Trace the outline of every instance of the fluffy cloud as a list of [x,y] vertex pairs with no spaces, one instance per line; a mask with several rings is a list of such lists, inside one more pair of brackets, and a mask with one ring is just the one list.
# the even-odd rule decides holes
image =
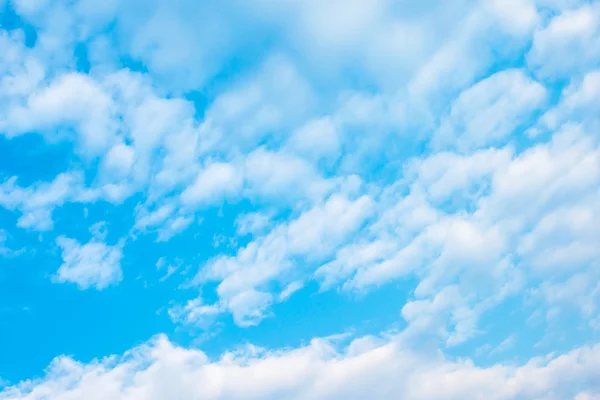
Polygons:
[[[15,10],[41,32],[38,41],[31,50],[17,37],[3,36],[6,47],[12,49],[6,65],[13,77],[4,80],[11,96],[3,120],[6,135],[40,130],[51,136],[74,140],[83,154],[102,156],[101,167],[87,194],[89,199],[103,198],[118,204],[138,192],[147,192],[149,208],[156,206],[155,199],[172,191],[180,194],[183,203],[208,204],[197,188],[208,175],[203,173],[212,160],[237,160],[237,169],[245,169],[246,195],[272,201],[282,192],[288,193],[292,202],[308,197],[312,202],[328,194],[331,188],[327,182],[320,181],[319,160],[334,162],[345,141],[355,142],[348,150],[358,155],[345,157],[343,168],[354,169],[363,162],[360,153],[380,151],[385,145],[382,140],[340,134],[346,127],[343,120],[350,116],[314,117],[318,104],[326,109],[329,96],[320,99],[315,94],[311,75],[295,57],[327,54],[330,65],[358,58],[368,60],[365,71],[379,77],[382,54],[391,54],[389,44],[373,51],[370,42],[383,43],[386,37],[409,35],[424,48],[394,49],[400,63],[413,60],[406,77],[418,82],[425,75],[433,79],[437,72],[427,72],[427,65],[437,64],[436,48],[444,45],[447,30],[455,26],[450,17],[461,14],[469,4],[459,4],[449,16],[438,2],[430,11],[412,5],[403,18],[389,1],[378,1],[368,6],[357,3],[344,4],[343,25],[322,25],[323,15],[341,6],[334,0],[307,4],[292,2],[286,8],[267,0],[250,9],[235,1],[223,8],[196,5],[184,0],[171,10],[153,2],[140,14],[133,4],[115,1],[101,8],[82,0],[68,6],[59,2],[32,3],[27,1],[15,1]],[[236,38],[251,41],[251,35],[233,31],[229,23],[217,29],[223,36],[202,39],[206,45],[187,48],[183,36],[205,33],[189,15],[204,15],[208,12],[216,19],[241,18],[257,38],[264,29],[278,31],[299,52],[270,51],[261,55],[261,60],[224,87],[207,107],[202,120],[197,122],[193,103],[176,95],[164,95],[160,82],[172,89],[200,85],[216,73],[230,56]],[[469,14],[484,16],[497,29],[510,35],[521,35],[535,20],[529,5],[519,1],[514,3],[525,11],[521,29],[510,29],[501,8],[477,5]],[[96,65],[91,74],[64,72],[65,67],[44,69],[44,64],[55,64],[62,56],[50,61],[49,53],[74,53],[77,43],[88,45],[87,61]],[[149,74],[135,73],[106,62],[122,53],[144,62]],[[50,229],[49,212],[38,211],[25,216],[20,226]],[[209,195],[213,202],[237,194],[242,184],[236,177],[221,196],[216,192]],[[114,54],[105,60],[97,60],[97,44],[106,39]],[[432,37],[421,30],[417,21],[438,20]],[[181,228],[191,216],[177,214],[178,221],[165,218],[164,222]],[[257,150],[255,145],[266,142],[276,146],[286,143],[283,151],[275,151],[272,146]],[[360,46],[355,42],[364,36],[373,39]],[[174,25],[170,34],[165,36],[162,27]],[[73,61],[73,54],[62,61],[67,67]],[[371,112],[367,116],[371,125],[378,116]],[[64,23],[58,25],[47,15],[54,15]],[[120,44],[110,42],[106,35],[122,40]],[[211,63],[205,62],[206,51],[210,52]],[[114,26],[106,33],[100,33],[103,27]],[[212,33],[211,23],[201,25]],[[174,233],[183,229],[163,228]],[[65,49],[55,48],[62,41]],[[387,114],[396,114],[395,106]],[[318,134],[318,141],[308,139]]]
[[323,339],[313,339],[309,345],[291,350],[267,351],[250,346],[237,352],[226,353],[217,361],[210,361],[202,351],[177,347],[162,335],[120,357],[113,357],[84,364],[67,357],[61,357],[54,360],[43,379],[23,383],[0,392],[1,400],[38,400],[50,398],[58,400],[85,399],[160,400],[168,398],[243,399],[375,399],[462,399],[466,398],[503,400],[516,399],[594,399],[600,397],[600,348],[596,346],[577,348],[565,354],[540,357],[519,365],[497,364],[481,368],[469,361],[448,359],[438,354],[420,354],[404,347],[400,341],[366,337],[354,340],[347,347],[339,349],[333,342]]
[[54,208],[63,204],[67,201],[73,201],[82,200],[80,197],[82,193],[82,175],[78,173],[64,173],[59,175],[51,182],[41,182],[25,188],[23,188],[17,185],[17,177],[13,177],[0,184],[0,205],[11,210],[15,209],[20,210],[22,214],[18,221],[18,226],[25,228],[43,231],[52,229],[53,225],[51,214]]
[[598,59],[596,55],[600,50],[600,14],[598,4],[590,3],[575,9],[568,9],[551,19],[548,25],[540,29],[535,33],[532,47],[527,57],[528,64],[543,77],[553,79],[567,77],[573,74],[579,74],[583,71],[598,66]]
[[451,146],[463,151],[483,146],[497,143],[509,135],[529,118],[534,111],[542,106],[546,96],[545,88],[525,75],[522,70],[505,70],[494,74],[461,93],[452,105],[449,117],[443,121],[438,134],[434,139],[434,145],[446,147]]
[[[217,5],[186,0],[168,3],[157,1],[13,0],[9,5],[27,29],[0,30],[0,144],[22,144],[31,135],[40,135],[49,147],[60,142],[69,151],[68,170],[51,179],[2,176],[0,206],[14,212],[20,229],[42,231],[40,246],[51,236],[58,208],[69,203],[93,203],[108,218],[134,222],[120,234],[133,240],[154,231],[157,251],[181,251],[171,240],[218,207],[224,213],[242,210],[233,227],[220,226],[206,237],[228,237],[231,248],[216,247],[194,259],[201,264],[194,279],[180,287],[197,289],[191,299],[166,300],[172,320],[206,329],[226,312],[239,327],[253,326],[274,315],[273,308],[313,281],[341,296],[370,291],[400,279],[411,283],[406,302],[396,307],[408,326],[397,338],[360,338],[343,349],[321,339],[298,349],[267,351],[254,348],[210,362],[201,351],[179,348],[161,336],[123,356],[83,364],[66,357],[56,359],[42,380],[28,382],[0,393],[1,400],[99,398],[149,399],[176,398],[491,398],[598,398],[598,347],[581,347],[561,356],[551,355],[520,364],[479,367],[471,361],[418,352],[413,345],[433,342],[455,347],[481,333],[481,318],[510,298],[525,302],[554,330],[567,314],[584,335],[600,326],[599,250],[600,179],[599,114],[600,95],[598,5],[574,0],[471,0],[418,2],[375,0],[222,1]],[[107,245],[102,229],[95,229],[91,240],[58,235],[63,261],[53,280],[101,290],[122,280],[123,242]],[[159,280],[173,282],[184,261],[162,265]],[[514,345],[516,334],[491,351],[495,356]],[[0,255],[8,251],[0,229]]]
[[80,135],[80,141],[83,151],[94,154],[103,153],[110,145],[116,131],[114,123],[112,99],[99,87],[95,81],[86,75],[74,73],[63,75],[54,82],[37,92],[31,94],[26,100],[24,106],[11,108],[6,111],[7,117],[4,128],[9,134],[24,133],[39,130],[51,135],[64,129],[75,129]]
[[581,125],[585,131],[592,132],[598,128],[600,119],[598,117],[598,104],[600,104],[600,70],[593,70],[588,72],[581,79],[576,79],[568,86],[563,91],[563,97],[559,104],[549,110],[542,116],[539,129],[543,132],[549,130],[555,130],[566,124],[574,124],[573,121],[577,121],[575,124]]
[[54,281],[62,283],[73,283],[83,290],[90,288],[101,290],[118,283],[122,278],[121,262],[122,256],[122,244],[118,244],[114,246],[109,246],[95,238],[85,244],[81,244],[76,240],[62,236],[57,239],[57,244],[62,250],[62,255],[63,263],[59,268],[54,277]]
[[275,199],[280,198],[294,200],[306,198],[313,200],[321,199],[332,187],[331,183],[323,179],[312,164],[301,158],[281,152],[273,152],[260,148],[250,154],[246,160],[246,175],[251,192],[258,197]]
[[[288,285],[298,285],[294,278],[298,273],[295,268],[298,258],[310,263],[321,260],[331,254],[337,247],[358,230],[372,212],[372,200],[367,196],[351,199],[340,193],[332,194],[323,204],[316,204],[288,223],[283,223],[276,226],[266,235],[260,236],[239,250],[235,256],[219,256],[209,261],[198,273],[195,279],[196,284],[214,281],[218,282],[217,293],[220,299],[218,304],[212,306],[219,310],[231,312],[237,324],[243,326],[255,325],[268,315],[268,308],[275,300],[272,294],[264,291],[270,285],[276,284],[281,287],[281,293],[278,297],[281,301],[286,300],[297,288]],[[181,317],[182,311],[189,314],[200,315],[193,305],[193,300],[183,309],[177,306],[175,314],[178,320],[190,321],[189,317]],[[202,310],[206,307],[202,301],[196,303]]]
[[372,200],[367,196],[363,196],[353,201],[334,193],[324,205],[315,207],[304,213],[297,219],[291,222],[288,228],[288,244],[292,253],[299,254],[305,254],[309,257],[319,258],[330,253],[332,249],[345,240],[349,234],[356,231],[372,212]]
[[215,163],[209,165],[200,172],[193,183],[181,193],[181,198],[182,202],[187,205],[194,205],[200,203],[214,204],[219,203],[229,196],[236,195],[241,188],[243,182],[240,174],[237,170],[235,166],[225,163]]
[[308,122],[293,133],[290,137],[286,145],[293,152],[301,155],[307,158],[317,161],[321,159],[335,159],[339,155],[340,145],[339,134],[335,125],[331,118],[321,118],[323,119],[313,120]]
[[[417,275],[419,282],[414,291],[415,299],[404,306],[403,316],[417,331],[440,332],[450,345],[460,343],[476,333],[478,317],[508,297],[519,293],[526,281],[535,286],[539,284],[543,293],[557,293],[564,277],[582,274],[590,278],[597,275],[595,258],[598,242],[593,209],[597,206],[600,181],[600,156],[598,142],[575,127],[567,126],[547,143],[534,146],[517,155],[510,149],[480,151],[468,156],[440,153],[414,163],[408,170],[408,195],[401,196],[402,189],[391,187],[378,220],[355,242],[340,249],[334,260],[320,267],[314,275],[326,289],[339,283],[344,289],[361,290],[378,286],[395,279]],[[583,316],[590,315],[598,308],[595,285],[579,286],[582,295],[594,300],[575,302]],[[569,296],[539,296],[558,305]],[[565,300],[562,305],[574,304]]]

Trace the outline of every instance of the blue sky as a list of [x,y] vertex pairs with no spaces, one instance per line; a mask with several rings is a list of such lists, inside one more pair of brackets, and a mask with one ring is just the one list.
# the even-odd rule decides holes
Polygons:
[[274,0],[203,2],[188,0],[0,0],[0,400],[124,399],[128,400],[197,399],[600,399],[600,56],[600,3],[580,0],[473,0],[417,2],[384,0]]

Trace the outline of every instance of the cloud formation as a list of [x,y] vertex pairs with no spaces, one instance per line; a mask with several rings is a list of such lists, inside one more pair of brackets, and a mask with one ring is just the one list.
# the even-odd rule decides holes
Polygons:
[[[152,305],[165,333],[135,348],[156,333],[146,319],[113,353],[132,347],[126,354],[87,362],[95,348],[82,357],[61,356],[67,347],[51,348],[57,356],[43,378],[18,382],[0,392],[0,400],[42,399],[307,398],[403,398],[592,399],[600,397],[597,332],[600,327],[600,29],[599,4],[577,0],[460,0],[456,1],[328,0],[224,0],[216,4],[186,0],[106,0],[11,0],[0,4],[0,89],[0,259],[11,266],[0,270],[0,288],[9,303],[0,313],[20,307],[20,291],[68,290],[69,284],[102,301],[113,295],[120,304]],[[299,346],[270,351],[249,345],[233,351],[239,341],[272,336],[260,334],[276,325],[282,343]],[[25,274],[12,264],[25,248],[36,250],[41,273]],[[217,339],[222,356],[213,359],[180,338],[186,334],[196,341]],[[312,338],[324,329],[357,332],[351,342]],[[310,314],[299,329],[288,324],[305,310]],[[94,327],[103,337],[111,326]],[[57,311],[55,325],[66,324]]]
[[399,341],[370,337],[358,338],[342,348],[325,339],[313,339],[309,345],[292,350],[270,351],[250,346],[224,355],[218,361],[210,361],[202,351],[176,347],[162,335],[120,357],[114,357],[83,364],[67,357],[55,358],[44,378],[7,389],[0,394],[1,400],[38,400],[50,398],[58,400],[91,399],[155,400],[171,398],[240,399],[362,399],[366,398],[389,399],[518,399],[596,399],[600,392],[600,351],[599,346],[578,348],[562,356],[549,355],[531,360],[525,364],[478,367],[465,360],[451,361],[437,354],[423,355],[404,348]]
[[73,239],[61,236],[57,238],[57,245],[61,248],[63,263],[57,271],[54,280],[61,283],[74,283],[81,289],[95,288],[97,290],[101,290],[119,282],[123,276],[120,263],[122,256],[121,244],[110,246],[95,238],[85,244],[81,244]]

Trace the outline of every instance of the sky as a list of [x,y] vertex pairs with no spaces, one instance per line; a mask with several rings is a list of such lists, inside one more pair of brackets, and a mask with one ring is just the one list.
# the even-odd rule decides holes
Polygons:
[[441,399],[600,400],[600,24],[600,2],[580,0],[231,0],[0,0],[0,400],[353,399],[416,400]]

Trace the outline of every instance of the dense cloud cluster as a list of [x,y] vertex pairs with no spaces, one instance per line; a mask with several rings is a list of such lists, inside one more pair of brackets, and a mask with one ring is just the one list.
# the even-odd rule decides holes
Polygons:
[[[594,339],[600,324],[600,3],[574,0],[471,0],[418,2],[382,0],[228,0],[219,2],[140,0],[6,0],[0,4],[13,21],[0,29],[0,137],[13,142],[36,134],[51,148],[68,148],[65,169],[51,178],[0,174],[0,206],[16,218],[15,226],[0,226],[0,258],[17,257],[23,251],[10,232],[16,229],[51,241],[61,261],[50,282],[75,284],[81,290],[103,291],[121,284],[128,245],[146,234],[165,244],[201,223],[205,211],[231,204],[251,204],[234,222],[235,238],[215,238],[216,245],[227,240],[229,248],[185,269],[191,262],[166,253],[156,264],[165,279],[186,270],[186,286],[198,289],[191,298],[169,302],[167,313],[176,325],[209,329],[213,322],[230,316],[237,327],[249,328],[277,315],[272,310],[311,284],[341,296],[361,296],[395,282],[416,282],[398,309],[398,319],[407,324],[398,334],[356,339],[345,346],[320,338],[303,347],[275,351],[249,347],[211,361],[202,351],[179,347],[161,335],[121,356],[81,364],[64,355],[52,363],[43,379],[19,383],[0,392],[0,399],[270,399],[464,399],[595,399],[600,397],[600,351]],[[584,338],[563,355],[553,354],[525,362],[477,366],[471,359],[454,359],[444,352],[481,335],[481,319],[508,301],[518,301],[527,311],[522,324],[542,323],[546,332],[539,343],[561,337],[561,319],[568,317]],[[96,204],[134,216],[131,225],[119,231],[108,221],[94,220],[88,237],[72,237],[55,230],[59,211],[68,206]],[[508,337],[499,353],[514,346],[514,337]]]
[[210,362],[202,351],[177,347],[161,336],[119,358],[110,358],[86,365],[65,357],[56,359],[50,367],[44,380],[23,383],[0,394],[1,400],[40,400],[45,399],[66,400],[85,399],[98,400],[111,398],[129,400],[149,400],[202,398],[207,399],[386,399],[521,399],[561,399],[590,400],[597,399],[600,379],[600,347],[582,347],[561,356],[549,356],[533,359],[524,365],[496,365],[485,368],[478,367],[466,360],[450,361],[438,354],[425,355],[412,352],[394,339],[390,340],[367,337],[356,339],[339,351],[331,341],[316,339],[307,346],[292,350],[269,352],[253,346],[225,354],[219,361]]

